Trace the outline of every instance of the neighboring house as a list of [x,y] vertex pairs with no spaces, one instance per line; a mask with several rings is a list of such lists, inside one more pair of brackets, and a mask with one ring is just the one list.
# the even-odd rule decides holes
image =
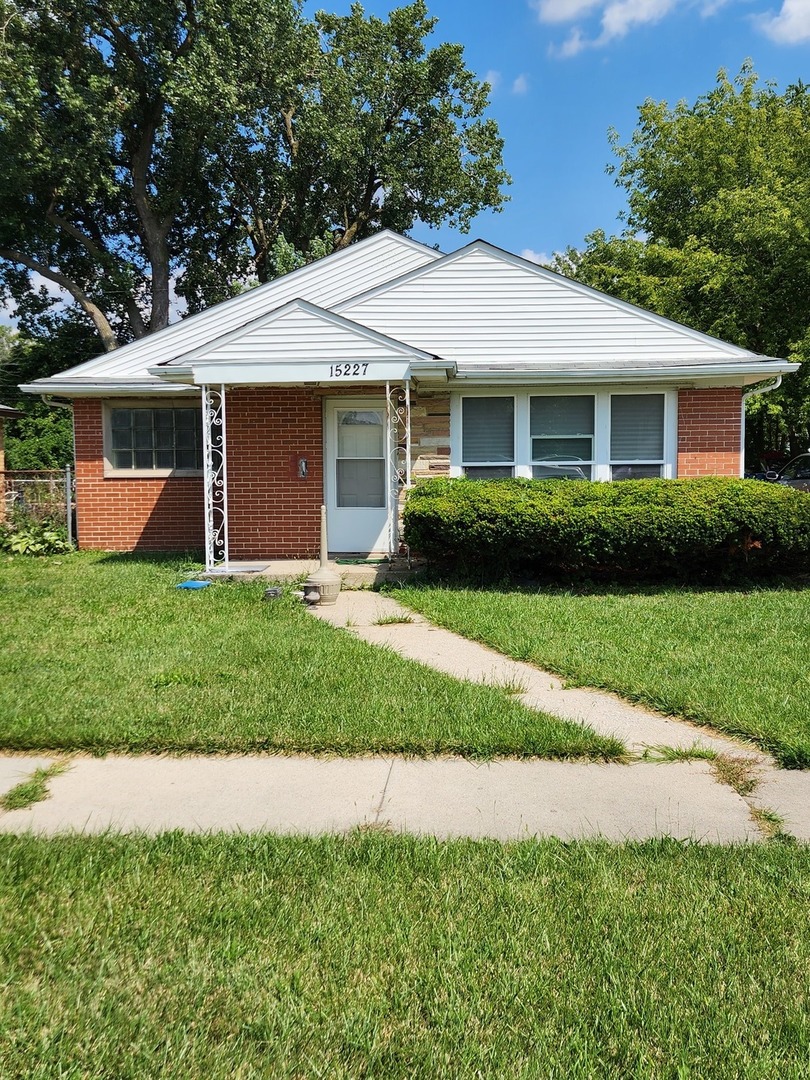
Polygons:
[[730,345],[595,291],[478,240],[447,256],[392,232],[383,232],[145,338],[22,389],[74,400],[78,529],[81,547],[120,550],[205,548],[208,569],[230,559],[311,556],[318,548],[320,504],[326,505],[332,552],[396,552],[399,489],[427,476],[620,478],[741,474],[742,392],[747,385],[793,371],[796,366]]

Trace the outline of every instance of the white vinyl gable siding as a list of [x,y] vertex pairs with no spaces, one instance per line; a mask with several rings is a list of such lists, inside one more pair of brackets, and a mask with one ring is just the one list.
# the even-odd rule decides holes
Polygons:
[[328,309],[349,297],[440,258],[440,253],[394,233],[383,232],[262,286],[257,287],[138,341],[84,363],[61,374],[60,379],[81,378],[128,380],[150,379],[148,369],[182,356],[299,297]]
[[667,361],[718,362],[750,357],[749,352],[694,332],[579,285],[563,277],[477,243],[368,294],[339,306],[338,310],[347,317],[468,368],[479,364],[493,369],[518,365],[561,366],[577,361],[608,366],[621,361]]
[[384,362],[395,357],[400,360],[411,351],[404,347],[398,348],[396,343],[387,343],[374,332],[366,334],[363,327],[353,328],[342,320],[332,320],[326,312],[320,315],[304,308],[291,305],[287,311],[260,319],[240,333],[236,332],[225,340],[200,351],[198,358],[225,363],[276,363],[288,361],[293,357],[296,363]]
[[[451,397],[451,476],[485,476],[485,472],[475,467],[486,464],[496,466],[499,460],[482,458],[474,462],[465,455],[464,420],[464,402],[473,398],[490,402],[504,398],[514,401],[514,451],[512,475],[529,478],[558,474],[575,475],[575,466],[579,464],[585,477],[609,482],[619,461],[660,468],[657,474],[667,479],[677,477],[677,392],[639,386],[638,392],[615,392],[596,387],[583,389],[526,387],[518,390],[479,389],[453,393]],[[555,452],[552,459],[556,467],[541,474],[537,467],[542,463],[534,433],[537,429],[537,408],[533,419],[532,401],[569,398],[582,397],[593,403],[593,434],[590,440],[589,454],[567,455]],[[638,402],[641,417],[648,404],[651,418],[650,431],[663,410],[662,455],[655,457],[649,454],[650,444],[639,448],[640,457],[616,459],[611,450],[621,447],[625,451],[629,445],[626,439],[614,440],[611,422],[613,400],[617,397]],[[479,431],[477,435],[478,446],[485,447],[485,436]],[[589,410],[583,406],[582,415]],[[572,431],[574,438],[581,435]]]

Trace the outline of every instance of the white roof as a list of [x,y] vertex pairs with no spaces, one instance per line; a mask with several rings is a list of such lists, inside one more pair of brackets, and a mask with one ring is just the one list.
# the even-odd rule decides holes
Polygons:
[[609,366],[630,361],[660,361],[709,363],[738,358],[750,359],[754,354],[613,298],[478,240],[454,253],[343,302],[337,308],[347,317],[398,339],[456,361],[460,368],[485,366],[495,370],[528,365],[533,368],[586,361],[593,366]]
[[302,372],[317,361],[329,363],[393,353],[408,353],[429,379],[431,367],[424,358],[439,358],[443,381],[451,370],[458,380],[535,382],[616,378],[657,381],[695,376],[705,381],[721,376],[741,385],[793,370],[797,366],[760,356],[618,300],[478,240],[447,256],[388,230],[155,333],[55,376],[23,387],[30,392],[87,395],[178,390],[176,380],[195,363],[215,363],[220,374],[232,363],[235,384],[240,369],[263,364],[270,384],[273,364],[300,365]]
[[440,257],[440,252],[398,234],[386,230],[268,283],[257,287],[171,325],[163,330],[87,361],[56,376],[59,382],[75,378],[102,380],[112,379],[126,381],[150,379],[148,369],[187,354],[245,325],[296,298],[302,297],[324,308],[330,308],[347,298]]

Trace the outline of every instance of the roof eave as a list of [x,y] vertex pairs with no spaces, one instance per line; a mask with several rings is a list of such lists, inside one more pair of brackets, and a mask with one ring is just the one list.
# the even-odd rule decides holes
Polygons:
[[501,371],[483,370],[470,367],[458,369],[453,381],[473,385],[554,385],[565,383],[609,384],[651,382],[698,385],[749,385],[779,375],[789,374],[799,369],[800,364],[767,360],[735,361],[724,363],[708,363],[683,366],[624,369],[607,367],[555,368],[513,369]]

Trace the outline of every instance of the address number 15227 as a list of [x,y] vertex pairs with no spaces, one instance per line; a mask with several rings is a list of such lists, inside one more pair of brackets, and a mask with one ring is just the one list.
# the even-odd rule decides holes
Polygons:
[[338,363],[330,365],[330,377],[335,378],[348,378],[365,376],[369,367],[369,363]]

